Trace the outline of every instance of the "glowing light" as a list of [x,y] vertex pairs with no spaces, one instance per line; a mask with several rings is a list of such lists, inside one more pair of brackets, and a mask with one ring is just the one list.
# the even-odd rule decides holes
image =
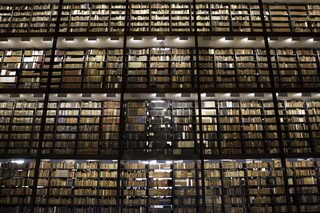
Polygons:
[[15,160],[11,161],[11,163],[22,164],[24,163],[24,160]]

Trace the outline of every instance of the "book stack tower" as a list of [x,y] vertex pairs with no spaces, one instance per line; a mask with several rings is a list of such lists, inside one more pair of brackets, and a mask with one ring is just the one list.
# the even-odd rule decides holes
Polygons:
[[111,1],[91,0],[48,0],[41,2],[34,0],[1,0],[0,6],[0,213],[285,213],[320,213],[320,2],[315,0],[278,1],[274,0],[219,1],[213,0],[150,1],[126,0]]

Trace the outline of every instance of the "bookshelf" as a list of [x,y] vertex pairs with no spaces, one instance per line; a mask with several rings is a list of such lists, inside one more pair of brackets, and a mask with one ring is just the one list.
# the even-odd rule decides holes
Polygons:
[[311,151],[310,135],[309,130],[309,126],[307,122],[308,119],[306,109],[306,103],[299,101],[283,101],[279,103],[279,114],[282,116],[281,119],[282,124],[281,127],[282,131],[283,129],[282,136],[284,140],[285,152],[298,153],[310,153]]
[[[147,178],[147,173],[149,177],[149,173],[147,171],[146,165],[142,163],[132,163],[124,162],[121,166],[121,177],[120,175],[122,185],[121,186],[121,198],[120,203],[122,208],[122,212],[132,212],[136,211],[147,212],[148,208],[148,197],[150,189],[148,188],[149,178]],[[161,188],[158,193],[164,196],[167,195],[171,195],[171,190],[167,188],[163,190]],[[152,198],[150,195],[150,204]]]
[[125,27],[124,23],[126,12],[126,7],[124,4],[112,3],[105,4],[91,3],[85,3],[83,4],[63,4],[62,13],[59,32],[123,32]]
[[6,212],[17,212],[21,211],[25,212],[29,210],[32,192],[32,187],[34,182],[35,162],[34,160],[20,160],[6,159],[2,159],[0,163],[1,173],[1,198],[0,207],[1,211]]
[[272,65],[273,71],[275,78],[276,87],[289,88],[315,88],[319,87],[318,82],[319,77],[318,68],[318,60],[317,50],[313,49],[271,49]]
[[[237,4],[228,2],[214,3],[208,2],[196,3],[196,20],[193,20],[193,3],[172,3],[168,2],[130,3],[127,8],[125,3],[112,2],[108,3],[81,3],[64,3],[62,9],[62,15],[60,21],[59,32],[85,33],[86,32],[124,32],[125,28],[125,17],[127,12],[129,17],[128,27],[127,31],[136,32],[141,31],[148,32],[192,32],[196,28],[198,32],[262,32],[262,24],[258,2],[245,3]],[[1,23],[0,21],[1,33],[53,33],[57,21],[58,7],[58,3],[35,3],[33,4],[1,4],[0,10]],[[314,4],[296,3],[292,4],[284,3],[263,3],[263,8],[268,32],[279,32],[314,33],[319,32],[319,4]]]
[[56,21],[57,21],[58,9],[58,4],[34,4],[33,6],[32,17],[29,31],[33,33],[40,33],[38,32],[44,33],[48,32],[51,33],[55,31]]
[[270,79],[265,50],[261,49],[239,49],[241,48],[233,49],[215,49],[199,48],[199,65],[200,87],[205,88],[270,88]]
[[312,28],[312,32],[319,32],[319,23],[320,9],[319,11],[320,5],[310,4],[308,4],[308,10],[310,17],[311,24]]
[[120,113],[120,102],[114,101],[82,101],[70,102],[61,101],[57,102],[49,102],[48,105],[44,138],[42,153],[45,154],[97,154],[114,155],[118,153],[117,148],[118,149]]
[[276,121],[274,117],[273,103],[270,101],[221,101],[214,100],[210,101],[202,101],[202,128],[204,144],[204,154],[236,154],[279,153],[279,143],[277,133]]
[[125,118],[126,122],[125,127],[125,131],[124,154],[150,154],[181,155],[196,154],[195,149],[198,146],[196,142],[196,130],[197,120],[195,116],[197,107],[195,101],[178,101],[156,100],[152,100],[150,101],[127,101],[125,109]]
[[55,211],[66,211],[68,212],[72,210],[77,212],[92,211],[112,212],[116,210],[117,180],[117,161],[107,160],[100,161],[72,160],[44,160],[40,162],[40,168],[36,192],[36,198],[35,202],[36,206],[34,212],[38,213],[46,211],[50,212]]
[[1,122],[3,125],[1,128],[1,154],[37,154],[37,150],[39,145],[39,136],[41,119],[42,114],[43,102],[27,101],[8,102],[1,102]]
[[319,169],[319,163],[318,159],[309,159],[287,159],[286,163],[287,165],[288,181],[290,193],[290,197],[292,204],[292,212],[312,212],[317,211],[319,199],[317,195],[318,193],[318,180],[314,177],[318,175]]
[[12,20],[11,23],[11,27],[12,27],[11,31],[15,33],[24,33],[28,32],[28,27],[29,29],[31,19],[32,11],[32,5],[15,5],[14,7]]
[[[320,5],[315,1],[293,3],[251,0],[245,3],[237,1],[159,1],[126,1],[100,2],[68,1],[28,2],[3,0],[0,6],[0,60],[1,66],[0,93],[0,212],[9,213],[142,213],[182,213],[191,212],[204,213],[319,212],[319,156],[320,151],[319,116],[319,51]],[[64,37],[74,37],[73,43]]]
[[199,162],[194,161],[190,161],[183,160],[185,161],[174,161],[173,167],[174,169],[173,173],[174,181],[173,179],[174,187],[174,212],[182,212],[186,211],[194,213],[201,211],[201,208],[199,207],[203,202],[199,195],[202,195],[201,185],[199,181],[199,176],[201,176],[198,169],[200,165]]
[[151,26],[150,31],[156,32],[159,31],[170,31],[170,27],[171,23],[170,18],[171,20],[170,11],[171,4],[167,3],[152,3],[150,6],[150,12],[151,14],[150,21],[151,19],[150,28]]
[[205,160],[204,163],[204,168],[205,194],[205,198],[206,212],[211,213],[215,212],[220,213],[222,213],[223,205],[222,193],[223,189],[222,188],[221,169],[219,160]]
[[262,25],[260,15],[259,5],[255,4],[238,4],[220,3],[222,4],[214,3],[201,3],[196,4],[197,26],[197,30],[201,32],[262,32]]
[[173,48],[167,47],[165,48],[145,48],[141,49],[135,48],[128,49],[127,64],[126,62],[127,70],[127,88],[192,88],[196,84],[194,81],[195,73],[192,61],[193,53],[191,48]]
[[250,11],[250,7],[249,6],[245,4],[241,4],[237,5],[236,4],[232,4],[230,5],[231,13],[231,17],[233,29],[234,32],[251,32]]
[[206,208],[207,212],[228,212],[232,211],[241,212],[286,212],[287,210],[284,188],[283,171],[280,160],[274,159],[252,160],[247,160],[205,160],[204,166],[205,172],[205,182]]
[[165,161],[161,161],[126,161],[122,162],[121,177],[122,186],[121,189],[122,198],[121,200],[122,212],[130,212],[140,210],[140,212],[158,212],[165,213],[174,211],[177,212],[184,212],[186,211],[194,213],[199,210],[199,206],[202,202],[199,198],[198,167],[196,162],[189,160]]
[[136,4],[132,3],[130,9],[130,21],[131,31],[150,31],[150,4]]
[[279,111],[283,138],[285,139],[285,151],[291,153],[304,153],[319,152],[319,136],[317,132],[318,124],[318,100],[308,100],[304,101],[298,100],[283,100],[279,102]]
[[50,3],[45,4],[41,3],[36,4],[21,4],[5,5],[1,5],[1,27],[3,28],[0,33],[43,33],[54,32],[55,23],[57,20],[57,14],[58,4]]
[[51,54],[51,50],[47,49],[8,49],[4,50],[0,50],[1,58],[1,68],[0,87],[4,89],[20,88],[23,89],[33,89],[46,88],[47,76],[48,76],[50,59]]
[[318,85],[319,79],[318,70],[317,57],[319,60],[317,53],[317,51],[312,49],[304,50],[305,49],[300,49],[295,51],[297,52],[299,59],[299,66],[301,70],[302,79],[302,83],[303,87],[311,88],[314,87],[319,87],[319,83]]
[[172,101],[172,110],[173,132],[173,148],[174,146],[173,154],[194,154],[199,153],[196,149],[200,147],[196,139],[198,139],[196,133],[196,129],[198,122],[198,117],[196,117],[198,109],[197,102],[191,101]]
[[273,68],[278,68],[278,73],[282,74],[280,80],[282,84],[281,88],[282,87],[301,88],[300,78],[300,74],[298,68],[297,60],[296,59],[297,57],[295,53],[292,49],[278,49],[276,50],[271,50],[271,53],[276,54],[278,64]]
[[307,113],[309,117],[309,123],[311,132],[310,136],[311,136],[315,152],[320,152],[320,150],[319,135],[317,131],[319,124],[318,116],[317,116],[319,112],[318,105],[319,102],[317,101],[307,101],[306,104],[308,110]]
[[9,5],[2,4],[0,7],[1,11],[0,15],[1,21],[1,25],[0,23],[1,28],[0,32],[3,33],[5,33],[9,31],[10,23],[12,19],[13,5],[7,4]]
[[171,17],[171,31],[180,32],[189,32],[194,31],[192,11],[192,4],[190,3],[171,3],[171,9],[170,7]]
[[108,49],[76,49],[78,50],[70,49],[62,49],[56,50],[52,76],[52,81],[51,88],[121,88],[122,76],[122,49],[114,48]]
[[230,16],[229,5],[227,4],[210,4],[212,25],[212,31],[226,31],[228,32],[232,30],[230,30],[231,24],[231,20]]
[[240,89],[241,88],[270,88],[270,80],[268,71],[264,66],[260,67],[258,66],[264,63],[266,59],[263,55],[265,51],[264,49],[235,49],[235,58],[237,62],[237,72],[239,84]]
[[151,101],[149,111],[150,116],[149,120],[149,130],[150,132],[149,137],[150,143],[149,148],[150,146],[149,152],[153,154],[172,154],[175,149],[172,149],[178,147],[171,144],[171,140],[173,140],[174,136],[171,136],[172,132],[171,130],[172,128],[171,113],[172,115],[171,103],[167,101],[161,102]]
[[264,4],[264,13],[267,23],[268,31],[277,32],[292,32],[301,33],[318,32],[319,24],[319,5],[311,4],[303,4]]

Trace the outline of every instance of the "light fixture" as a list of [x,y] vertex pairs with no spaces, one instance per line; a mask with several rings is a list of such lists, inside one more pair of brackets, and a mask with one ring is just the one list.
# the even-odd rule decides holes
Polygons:
[[299,37],[292,37],[292,41],[301,41],[301,38]]
[[150,102],[155,103],[164,103],[166,101],[160,100],[153,100]]
[[22,164],[24,163],[24,160],[12,160],[11,163]]
[[203,36],[202,39],[205,40],[211,40],[211,36]]
[[142,36],[135,36],[134,35],[133,40],[142,40]]
[[181,36],[180,35],[179,40],[188,40],[188,36]]
[[30,42],[30,38],[28,37],[22,37],[21,40],[21,42]]
[[42,98],[43,96],[43,94],[41,93],[37,93],[33,94],[33,97],[36,98]]
[[10,98],[20,98],[20,94],[18,93],[12,93],[14,94],[10,94]]
[[45,42],[51,42],[52,40],[52,38],[50,37],[44,37],[43,40]]
[[227,36],[226,35],[225,40],[234,40],[234,37],[232,36]]
[[286,93],[279,93],[278,96],[281,97],[288,97],[288,94]]
[[165,40],[165,36],[157,36],[157,40]]
[[72,37],[65,37],[65,41],[68,42],[73,42],[74,40],[74,38]]
[[133,93],[132,92],[131,97],[140,98],[141,96],[141,94],[139,93]]
[[156,97],[166,97],[166,94],[164,93],[156,93]]
[[107,92],[106,97],[116,97],[116,93],[108,93]]
[[110,40],[119,40],[119,36],[112,36],[111,35]]
[[88,36],[87,41],[92,42],[96,42],[97,40],[97,38],[95,37],[89,37]]
[[310,93],[302,93],[302,97],[312,97],[312,94]]
[[8,38],[6,37],[1,37],[0,40],[0,42],[8,42]]
[[83,92],[82,97],[89,98],[87,97],[92,97],[92,94],[90,93],[84,93]]
[[249,35],[248,40],[256,40],[258,39],[254,36],[250,36]]
[[215,93],[206,93],[206,97],[215,97]]
[[181,93],[181,97],[190,97],[192,95],[189,93]]
[[58,93],[57,96],[58,97],[62,98],[63,97],[67,98],[65,97],[67,97],[67,93]]
[[278,41],[280,39],[277,37],[270,37],[270,40],[273,41]]
[[264,97],[264,93],[255,93],[254,96],[257,97]]
[[240,97],[240,93],[232,93],[231,92],[230,97]]

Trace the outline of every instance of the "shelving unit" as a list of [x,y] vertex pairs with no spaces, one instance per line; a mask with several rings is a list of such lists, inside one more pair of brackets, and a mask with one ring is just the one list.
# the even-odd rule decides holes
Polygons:
[[1,154],[37,154],[37,150],[39,145],[39,137],[41,118],[42,114],[43,102],[36,102],[19,101],[15,102],[1,102],[1,122],[3,125],[1,128]]
[[154,48],[132,49],[128,49],[127,64],[126,63],[128,77],[127,88],[191,88],[196,84],[191,80],[195,78],[195,73],[192,61],[192,48],[168,48]]
[[277,141],[277,132],[276,121],[274,117],[273,103],[269,101],[218,101],[202,101],[202,128],[204,144],[204,154],[236,154],[271,153],[279,153],[279,141]]
[[268,67],[266,63],[267,58],[263,55],[265,51],[261,49],[207,49],[201,48],[199,51],[199,63],[200,87],[205,88],[270,88],[270,80]]
[[196,162],[188,160],[181,160],[177,161],[128,161],[122,162],[121,179],[122,183],[121,192],[123,196],[121,200],[122,212],[140,211],[141,212],[161,212],[166,213],[174,211],[181,212],[187,211],[193,213],[197,212],[202,201],[198,199],[199,193],[198,172]]
[[55,57],[52,75],[51,88],[120,88],[122,80],[122,50],[120,49],[88,49],[68,50],[62,49],[56,50],[56,57]]
[[105,211],[103,212],[115,211],[116,207],[117,183],[117,161],[105,160],[101,161],[69,160],[43,160],[40,164],[40,169],[37,187],[35,212],[38,213],[45,211],[68,211],[72,210],[77,212],[90,211]]
[[33,33],[37,33],[39,32],[44,33],[49,32],[51,33],[55,31],[55,28],[57,19],[58,9],[58,5],[56,4],[34,4],[33,7],[32,17],[30,27],[30,32]]
[[125,26],[124,21],[126,13],[126,9],[125,5],[116,3],[101,4],[93,3],[86,3],[84,4],[64,4],[62,14],[60,21],[60,32],[120,32],[124,31]]
[[141,101],[137,102],[133,101],[128,101],[126,104],[126,112],[125,116],[126,124],[125,129],[126,133],[124,145],[124,154],[164,154],[168,155],[195,154],[196,142],[196,128],[197,120],[195,116],[196,109],[196,105],[194,101],[154,101]]
[[34,183],[35,161],[33,160],[11,160],[1,159],[0,163],[1,183],[0,210],[4,212],[8,211],[17,212],[21,211],[26,212],[30,203],[31,199],[32,191],[32,187]]
[[197,30],[203,32],[262,32],[262,25],[260,15],[259,5],[255,4],[233,4],[225,3],[219,4],[215,3],[196,3],[197,25]]
[[119,153],[117,152],[119,138],[120,106],[120,102],[114,101],[94,102],[96,101],[84,101],[80,102],[49,102],[48,107],[45,130],[42,154],[104,154],[109,155]]
[[5,88],[11,89],[14,88],[28,89],[41,88],[45,88],[47,80],[49,64],[50,62],[51,50],[39,49],[27,49],[23,50],[15,49],[9,49],[0,51],[1,57],[1,68],[0,87],[4,89]]
[[318,191],[319,185],[317,181],[319,181],[313,176],[317,176],[319,171],[319,163],[318,159],[287,159],[286,163],[287,165],[288,181],[289,185],[293,212],[312,212],[317,211],[318,207],[317,203],[319,202]]
[[269,29],[269,31],[278,32],[295,32],[299,33],[301,32],[305,33],[314,32],[318,32],[319,24],[317,21],[319,21],[318,14],[319,16],[319,5],[311,4],[285,4],[282,3],[278,4],[264,4],[264,13],[267,17],[267,21]]
[[312,32],[319,32],[319,21],[320,17],[319,19],[320,13],[320,5],[310,4],[308,4],[308,9],[310,17],[312,29]]
[[[206,2],[200,3],[196,3],[196,24],[193,19],[193,3],[172,3],[168,2],[162,3],[155,2],[145,3],[131,3],[127,10],[125,3],[112,2],[110,3],[99,3],[92,2],[86,3],[63,4],[62,13],[59,32],[124,32],[125,28],[125,17],[127,11],[129,16],[128,30],[134,32],[141,31],[150,32],[192,32],[196,28],[198,32],[263,32],[259,6],[258,2],[252,3],[233,4],[228,2],[214,3]],[[42,33],[53,32],[57,19],[58,3],[47,4],[39,3],[37,4],[2,4],[0,8],[2,33]],[[319,32],[319,5],[315,4],[304,4],[306,3],[294,4],[283,3],[277,4],[263,2],[263,9],[269,32],[295,32],[314,33]]]
[[281,167],[281,162],[276,159],[267,159],[265,160],[205,160],[204,169],[205,167],[206,201],[206,206],[207,212],[228,212],[232,211],[257,212],[286,212],[287,208],[285,204],[285,199],[283,175],[283,170]]
[[320,111],[319,80],[319,53],[320,5],[314,0],[293,3],[251,0],[244,2],[183,1],[179,2],[115,1],[106,3],[97,1],[80,2],[68,1],[37,2],[32,0],[23,4],[17,0],[4,0],[0,6],[0,67],[0,122],[0,212],[10,213],[210,213],[319,212],[319,155],[320,151],[319,116]]

